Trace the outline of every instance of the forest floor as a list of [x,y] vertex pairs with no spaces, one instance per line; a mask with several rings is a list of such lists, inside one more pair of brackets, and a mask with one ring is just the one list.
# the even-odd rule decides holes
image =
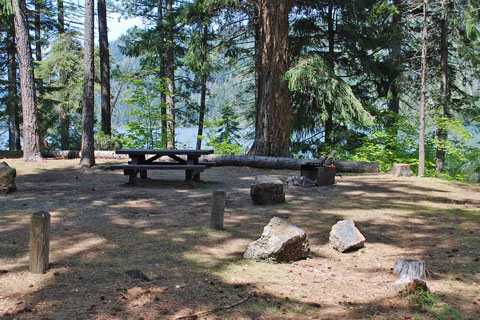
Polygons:
[[[191,184],[183,182],[183,171],[149,171],[150,178],[134,186],[126,184],[128,177],[105,169],[110,162],[100,161],[92,171],[78,167],[78,160],[47,160],[41,163],[25,163],[18,159],[6,159],[9,165],[17,169],[17,192],[0,196],[0,319],[173,319],[226,306],[230,307],[189,319],[480,319],[480,186],[427,178],[397,178],[387,175],[363,175],[338,177],[335,185],[315,188],[285,187],[287,203],[269,206],[254,206],[249,195],[250,186],[258,174],[276,175],[281,178],[300,173],[286,170],[266,170],[237,167],[210,168],[202,174],[203,182]],[[286,219],[307,231],[310,240],[311,258],[293,263],[272,264],[243,260],[242,255],[248,243],[258,238],[269,221],[274,215]],[[28,273],[29,217],[39,209],[51,213],[50,269],[42,275]],[[399,278],[391,272],[395,261],[404,257],[424,259],[430,274],[426,280],[432,294],[397,295],[390,284]],[[341,219],[353,219],[366,239],[365,247],[357,251],[341,254],[331,248],[328,239],[331,226]],[[213,189],[225,189],[227,193],[224,232],[208,229]],[[125,271],[139,269],[150,281],[130,277]]]

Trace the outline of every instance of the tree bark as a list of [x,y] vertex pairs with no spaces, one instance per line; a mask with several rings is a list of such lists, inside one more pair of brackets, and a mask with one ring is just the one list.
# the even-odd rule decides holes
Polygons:
[[57,0],[57,7],[58,5],[57,11],[58,23],[57,27],[58,29],[58,33],[61,34],[65,32],[64,12],[64,0]]
[[[161,92],[161,102],[162,106],[161,113],[162,118],[161,122],[162,144],[165,149],[167,149],[168,134],[167,133],[167,115],[166,110],[167,100],[167,95]],[[162,45],[165,45],[165,33],[163,27],[163,17],[164,19],[163,10],[163,0],[158,0],[157,9],[157,28],[162,31],[160,35],[162,42],[161,40]],[[159,48],[160,60],[159,77],[163,79],[166,77],[166,66],[165,68],[166,63],[165,54]]]
[[35,33],[35,45],[36,61],[41,61],[42,59],[41,37],[41,18],[42,0],[35,0],[35,13],[34,17]]
[[84,58],[85,78],[83,103],[82,122],[83,133],[82,134],[82,145],[81,149],[82,153],[80,164],[86,166],[92,166],[95,164],[94,149],[94,80],[94,0],[85,0],[85,16],[84,51]]
[[290,10],[290,0],[258,0],[258,7],[260,24],[259,37],[259,46],[260,60],[257,66],[257,74],[258,78],[257,87],[257,105],[256,134],[252,153],[256,155],[279,156],[289,156],[292,111],[287,83],[283,78],[288,68],[288,32],[289,28],[288,17]]
[[106,135],[111,135],[111,100],[110,77],[110,64],[109,57],[108,34],[107,24],[106,1],[104,0],[97,0],[98,10],[99,39],[100,55],[101,100],[101,112],[102,130]]
[[166,75],[168,79],[167,88],[170,94],[166,96],[166,102],[167,106],[166,110],[167,126],[167,149],[175,149],[175,103],[174,99],[175,85],[175,61],[173,29],[173,0],[166,0],[166,14],[168,21],[169,30],[167,32],[167,40],[166,69]]
[[[261,69],[261,34],[261,17],[259,11],[259,7],[257,4],[254,8],[253,26],[254,28],[254,60],[255,68],[254,72],[255,84],[255,95],[254,99],[255,109],[255,138],[260,136],[259,130],[261,126],[262,115],[259,108],[259,98],[258,98],[261,86],[259,80],[259,73]],[[249,151],[248,150],[248,155],[255,155],[256,143],[257,139],[254,139],[254,141]]]
[[[327,61],[329,62],[329,66],[333,73],[335,66],[335,58],[334,49],[335,41],[334,18],[334,6],[331,0],[329,2],[327,16],[327,26],[328,48]],[[328,144],[333,145],[334,141],[333,132],[333,108],[330,103],[326,103],[327,118],[325,122],[324,134],[325,138],[325,143]]]
[[[70,136],[69,132],[70,128],[70,110],[66,107],[62,105],[60,108],[59,120],[60,120],[59,130],[60,136],[60,143],[63,150],[70,150]],[[57,25],[58,34],[60,35],[64,34],[65,30],[64,13],[64,4],[63,0],[57,0],[57,9],[58,13],[57,18],[58,18]],[[66,83],[67,79],[64,71],[60,69],[60,79],[62,79],[62,83]],[[67,93],[66,99],[69,100],[69,93]]]
[[388,109],[391,113],[388,117],[386,123],[386,127],[392,130],[393,133],[396,137],[398,132],[396,125],[396,119],[399,113],[399,104],[400,106],[398,79],[401,73],[400,58],[401,54],[402,34],[402,29],[401,0],[394,0],[393,3],[398,12],[392,16],[392,24],[398,33],[398,37],[397,41],[394,41],[391,50],[392,61],[394,70],[393,76],[389,80],[389,86]]
[[19,122],[20,122],[18,94],[17,83],[17,69],[15,53],[16,52],[15,45],[15,35],[13,26],[8,29],[7,38],[8,76],[8,94],[7,107],[9,130],[9,151],[21,150],[21,146]]
[[[200,102],[199,119],[197,138],[196,149],[200,151],[202,145],[203,135],[204,119],[206,107],[206,91],[207,77],[203,76],[202,75],[201,92]],[[202,45],[205,51],[208,44],[208,25],[205,24],[203,32]]]
[[419,159],[418,176],[423,177],[425,174],[425,116],[426,94],[426,85],[427,63],[427,56],[428,34],[428,22],[427,20],[428,14],[427,10],[428,6],[428,0],[423,0],[423,25],[422,38],[423,38],[421,63],[422,67],[421,74],[421,91],[420,114],[419,139]]
[[39,133],[39,129],[37,103],[35,92],[33,61],[32,56],[29,36],[28,23],[26,13],[26,5],[25,0],[13,0],[12,5],[14,12],[14,19],[15,31],[17,39],[17,52],[19,60],[20,80],[23,114],[23,132],[24,152],[23,161],[42,161]]
[[[441,108],[439,114],[440,117],[449,117],[449,112],[448,107],[450,95],[449,77],[448,70],[448,42],[447,1],[445,0],[441,0],[442,10],[440,23],[441,35],[441,45],[440,49],[441,59],[441,72],[442,76],[441,89]],[[445,153],[446,155],[445,144],[447,143],[448,133],[447,129],[441,125],[437,132],[437,139],[436,162],[436,171],[440,173],[444,171],[445,163]]]
[[[318,159],[303,159],[279,157],[257,156],[217,155],[219,154],[211,154],[213,155],[201,156],[200,161],[214,162],[216,166],[239,166],[260,168],[273,169],[281,169],[300,170],[302,165],[314,162],[318,162]],[[337,172],[362,173],[379,173],[379,166],[378,162],[345,161],[344,161],[335,160],[335,164]]]

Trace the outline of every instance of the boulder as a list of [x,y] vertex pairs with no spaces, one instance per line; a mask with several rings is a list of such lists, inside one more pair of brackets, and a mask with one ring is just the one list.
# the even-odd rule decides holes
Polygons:
[[255,204],[262,205],[281,203],[285,202],[285,194],[283,188],[283,183],[280,179],[270,176],[260,175],[255,178],[255,184],[251,186],[250,193],[252,199]]
[[412,176],[410,168],[410,165],[408,164],[395,163],[393,166],[392,173],[393,176],[398,177],[410,177]]
[[407,258],[403,258],[397,260],[394,265],[393,272],[400,275],[401,279],[426,279],[426,273],[425,262],[422,260],[418,260]]
[[16,190],[16,186],[15,185],[14,180],[16,176],[16,171],[14,168],[10,168],[6,162],[1,162],[0,165],[0,194],[4,193],[3,194],[15,191]]
[[344,252],[349,250],[354,249],[360,248],[364,246],[365,238],[356,227],[353,220],[343,220],[337,222],[332,228],[330,235],[329,240],[333,248],[340,252]]
[[295,261],[307,257],[310,251],[309,246],[308,237],[305,231],[287,221],[277,217],[273,217],[265,228],[261,236],[258,240],[251,242],[248,246],[244,254],[244,259],[263,260],[271,262],[284,262]]

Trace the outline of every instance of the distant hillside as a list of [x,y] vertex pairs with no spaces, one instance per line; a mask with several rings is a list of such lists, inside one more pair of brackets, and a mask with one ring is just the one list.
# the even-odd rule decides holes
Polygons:
[[[243,74],[235,74],[226,69],[223,69],[212,76],[211,80],[208,84],[207,109],[207,119],[211,120],[220,118],[219,110],[225,103],[232,103],[237,114],[246,114],[253,106],[254,92],[251,88],[254,80],[243,76]],[[177,82],[177,91],[184,93],[182,97],[178,96],[176,106],[179,111],[177,114],[177,124],[184,127],[197,125],[198,113],[197,109],[200,101],[200,94],[182,86]],[[123,84],[112,76],[111,84],[113,100],[117,100],[113,110],[112,121],[114,128],[120,128],[129,123],[130,117],[128,114],[130,107],[121,100],[123,97],[122,93],[129,88],[123,83]],[[120,40],[115,40],[110,43],[111,62],[112,70],[117,69],[121,72],[132,72],[140,68],[140,58],[134,58],[128,57],[122,54],[121,48],[124,43]],[[176,73],[177,77],[193,79],[193,75],[182,68],[177,68]]]

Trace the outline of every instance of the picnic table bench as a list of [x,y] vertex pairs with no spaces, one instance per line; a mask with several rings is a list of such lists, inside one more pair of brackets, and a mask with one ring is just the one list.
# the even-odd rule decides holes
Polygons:
[[[124,175],[129,175],[129,183],[134,184],[139,172],[142,179],[147,179],[147,170],[185,170],[185,181],[200,181],[200,173],[214,164],[213,162],[199,162],[200,156],[205,155],[212,154],[214,150],[158,150],[126,149],[115,151],[116,154],[128,154],[130,158],[129,164],[119,165],[110,165],[111,170],[124,169]],[[155,161],[163,156],[167,156],[174,161]],[[180,157],[181,156],[186,156],[186,160]]]

